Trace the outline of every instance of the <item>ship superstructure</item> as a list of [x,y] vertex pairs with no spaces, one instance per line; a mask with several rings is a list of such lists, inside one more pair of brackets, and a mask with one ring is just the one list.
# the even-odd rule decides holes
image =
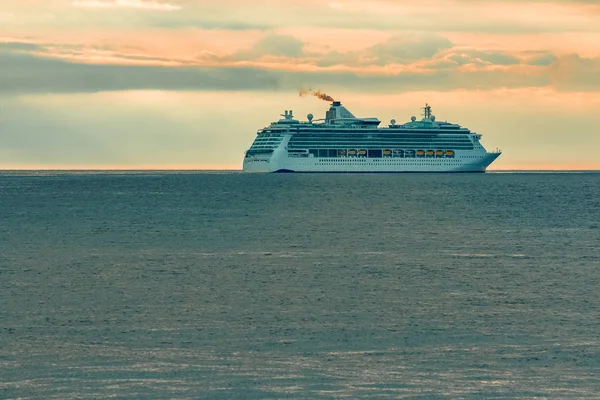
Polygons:
[[293,112],[286,110],[281,119],[258,131],[252,146],[246,152],[243,165],[244,172],[483,172],[500,155],[501,151],[487,152],[480,142],[481,135],[459,125],[443,121],[437,121],[430,106],[426,103],[420,120],[413,116],[410,122],[398,124],[393,119],[387,127],[379,127],[381,122],[376,118],[356,118],[340,101],[333,101],[324,119],[314,120],[310,113],[304,123],[294,119]]

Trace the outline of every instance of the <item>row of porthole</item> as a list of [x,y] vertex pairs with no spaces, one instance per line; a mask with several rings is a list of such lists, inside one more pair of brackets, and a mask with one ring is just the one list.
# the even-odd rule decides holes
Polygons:
[[367,162],[380,163],[401,163],[405,162],[409,163],[430,162],[436,163],[453,162],[458,162],[461,158],[453,159],[384,159],[369,159],[365,158],[361,159],[338,159],[316,158],[310,158],[306,157],[306,161],[321,162],[328,162],[351,163],[363,163]]
[[[428,162],[430,161],[414,160],[408,160],[404,159],[404,160],[391,161],[391,160],[374,161],[370,160],[369,162],[380,164],[389,164],[408,163],[412,162],[413,163],[419,163]],[[368,160],[332,160],[322,161],[320,160],[316,162],[323,162],[346,163],[359,163],[357,162],[364,163]],[[460,160],[439,160],[439,159],[432,164],[448,163],[452,163],[463,162]],[[314,158],[310,160],[312,163]],[[308,160],[304,160],[305,161],[310,161]]]
[[[359,164],[362,165],[444,165],[444,164],[427,162],[421,162],[419,163],[373,163]],[[319,162],[315,165],[359,165],[357,164],[351,164],[332,162]],[[453,163],[455,164],[462,163],[462,161],[453,161],[455,162],[451,162],[445,163],[445,164],[449,164]],[[311,163],[306,163],[309,164]]]
[[[437,166],[439,167],[446,166],[448,165],[440,164],[429,163],[411,164],[372,164],[368,163],[370,164],[364,164],[360,166],[378,166],[382,167],[407,166]],[[316,166],[344,166],[344,165],[333,163],[318,163],[320,164],[316,164]],[[355,165],[347,165],[344,167],[357,166]]]

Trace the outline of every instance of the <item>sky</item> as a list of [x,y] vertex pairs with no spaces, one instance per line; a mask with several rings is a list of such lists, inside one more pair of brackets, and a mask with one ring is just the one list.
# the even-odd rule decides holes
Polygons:
[[282,111],[292,109],[299,120],[309,113],[322,118],[329,104],[314,97],[299,97],[299,89],[318,89],[341,101],[357,116],[406,122],[427,102],[438,120],[448,120],[483,134],[482,142],[490,151],[500,147],[504,154],[489,169],[600,169],[600,1],[594,0],[251,0],[1,0],[0,5],[0,169],[144,169],[240,169],[244,151],[251,145],[257,130],[280,118]]

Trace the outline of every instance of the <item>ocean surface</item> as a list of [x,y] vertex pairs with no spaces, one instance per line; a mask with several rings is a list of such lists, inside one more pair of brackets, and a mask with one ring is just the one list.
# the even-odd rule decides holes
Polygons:
[[0,172],[0,399],[75,399],[126,398],[158,399],[385,398],[422,399],[600,399],[600,173],[376,174],[293,174],[245,175],[241,173],[127,172]]

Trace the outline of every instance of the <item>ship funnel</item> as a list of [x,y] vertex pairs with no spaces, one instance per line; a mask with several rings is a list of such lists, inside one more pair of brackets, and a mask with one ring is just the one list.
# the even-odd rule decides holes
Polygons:
[[352,119],[357,119],[340,101],[333,101],[329,111],[326,112],[326,120],[330,120],[345,119],[345,120]]

